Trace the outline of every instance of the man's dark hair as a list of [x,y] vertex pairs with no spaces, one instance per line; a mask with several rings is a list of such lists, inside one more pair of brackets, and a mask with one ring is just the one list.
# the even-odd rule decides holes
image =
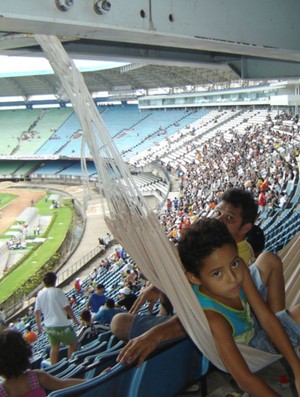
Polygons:
[[243,224],[249,223],[254,224],[257,216],[258,206],[252,194],[248,191],[241,189],[233,188],[224,192],[221,200],[229,204],[230,204],[236,208],[241,208],[242,216],[242,220]]
[[257,225],[253,225],[253,226],[246,236],[246,241],[250,244],[253,249],[256,258],[264,249],[265,245],[265,236],[263,230]]
[[110,298],[109,297],[106,301],[106,304],[107,308],[113,309],[115,307],[115,303],[114,299]]
[[228,230],[225,224],[214,218],[202,218],[190,225],[183,233],[177,245],[179,254],[179,256],[186,271],[193,273],[193,274],[198,275],[204,259],[211,255],[215,250],[229,244],[236,247],[236,243],[230,232]]
[[56,274],[52,272],[47,272],[49,273],[46,273],[43,279],[43,281],[46,287],[48,287],[55,286],[55,285],[57,278]]
[[0,331],[0,375],[8,379],[19,376],[26,370],[30,368],[30,359],[32,355],[32,351],[29,343],[25,340],[20,332],[14,330],[8,329],[9,330]]
[[97,290],[101,289],[105,289],[105,286],[102,284],[97,284],[96,288]]

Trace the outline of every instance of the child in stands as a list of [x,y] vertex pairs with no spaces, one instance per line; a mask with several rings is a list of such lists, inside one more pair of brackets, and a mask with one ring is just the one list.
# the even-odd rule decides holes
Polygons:
[[46,390],[52,391],[65,388],[79,384],[86,380],[80,379],[60,379],[40,370],[30,370],[30,359],[32,355],[32,351],[29,343],[25,340],[20,332],[8,329],[0,332],[0,376],[4,378],[4,382],[0,384],[0,397],[42,397],[46,396]]
[[[245,263],[238,255],[236,242],[224,224],[216,219],[204,219],[194,223],[183,234],[178,245],[179,254],[192,288],[206,315],[218,350],[224,364],[242,390],[254,397],[269,397],[278,395],[260,378],[251,372],[239,350],[236,343],[245,344],[258,349],[273,353],[281,352],[291,367],[295,377],[295,384],[300,397],[300,361],[293,347],[300,345],[300,304],[288,311],[284,309],[274,315],[258,291],[261,286],[256,286]],[[119,356],[118,361],[131,363],[137,360],[139,364],[159,343],[186,334],[179,322],[174,315],[170,320],[165,321],[141,335],[129,341]]]

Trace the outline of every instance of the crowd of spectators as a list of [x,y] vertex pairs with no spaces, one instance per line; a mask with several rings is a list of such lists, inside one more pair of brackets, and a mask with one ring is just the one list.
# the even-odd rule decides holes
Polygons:
[[[268,116],[265,123],[261,125],[255,125],[246,129],[242,135],[235,130],[228,131],[232,136],[231,140],[226,139],[223,132],[218,133],[201,147],[197,148],[195,159],[192,163],[185,162],[184,167],[180,161],[176,162],[175,169],[179,185],[179,196],[172,199],[167,199],[166,207],[159,215],[160,221],[170,239],[177,241],[183,228],[187,228],[192,221],[201,215],[208,215],[219,202],[224,191],[230,188],[243,188],[252,193],[255,199],[259,202],[260,214],[261,217],[266,209],[274,211],[283,209],[289,204],[290,194],[287,188],[289,181],[294,181],[297,173],[297,164],[296,157],[300,154],[297,146],[285,155],[278,149],[284,149],[294,138],[294,131],[296,127],[297,118],[288,115],[284,113],[273,120]],[[292,121],[290,126],[282,125],[282,121],[287,119]]]

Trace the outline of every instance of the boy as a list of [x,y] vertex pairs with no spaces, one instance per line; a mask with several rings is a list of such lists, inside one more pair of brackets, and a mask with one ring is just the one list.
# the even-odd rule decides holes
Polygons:
[[[238,255],[236,242],[224,224],[215,219],[204,219],[196,222],[188,228],[180,240],[178,246],[180,258],[186,271],[186,275],[206,315],[220,355],[228,371],[236,381],[241,389],[255,397],[278,396],[275,392],[257,376],[251,373],[236,343],[246,344],[259,349],[274,353],[276,348],[281,352],[288,362],[292,369],[295,377],[295,384],[300,397],[300,362],[290,342],[295,346],[300,344],[300,305],[296,306],[288,312],[284,310],[274,315],[257,291],[256,287],[244,262]],[[185,333],[177,317],[175,316],[129,342],[119,356],[118,361],[131,363],[137,360],[139,365],[152,350],[160,343],[178,337],[184,336]]]

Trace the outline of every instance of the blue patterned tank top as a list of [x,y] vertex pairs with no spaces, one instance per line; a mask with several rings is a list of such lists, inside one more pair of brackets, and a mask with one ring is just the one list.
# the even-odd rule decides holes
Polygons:
[[249,304],[243,290],[241,290],[240,295],[241,300],[243,305],[244,310],[239,310],[233,309],[204,294],[199,291],[199,286],[193,285],[192,287],[201,306],[204,311],[207,310],[215,311],[225,317],[225,318],[230,324],[232,328],[232,335],[236,343],[248,345],[254,334],[254,322],[252,318]]

